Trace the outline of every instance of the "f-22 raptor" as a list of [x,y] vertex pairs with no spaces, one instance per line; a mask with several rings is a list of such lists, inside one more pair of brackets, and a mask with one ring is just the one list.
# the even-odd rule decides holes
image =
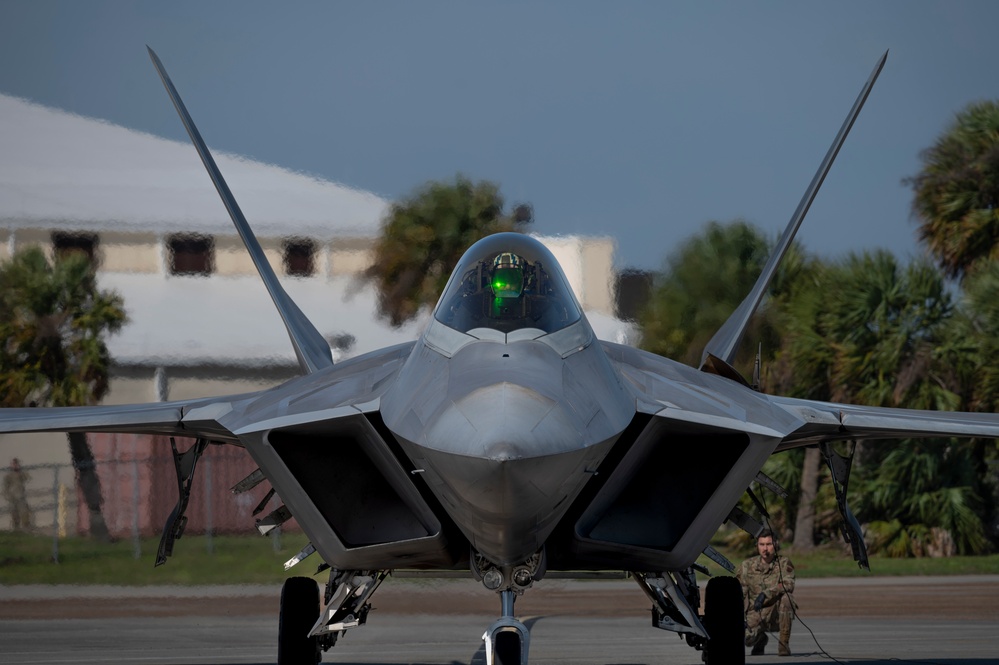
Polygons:
[[141,405],[10,409],[0,411],[0,432],[72,431],[165,434],[197,440],[185,453],[174,450],[180,498],[164,530],[156,563],[164,562],[180,533],[198,459],[209,444],[243,446],[260,468],[233,489],[238,492],[268,481],[284,504],[257,524],[262,531],[294,516],[311,542],[292,563],[317,551],[329,576],[322,593],[312,577],[290,577],[281,594],[278,662],[282,665],[313,663],[346,632],[365,623],[373,593],[391,571],[467,572],[500,598],[500,617],[483,634],[487,663],[527,663],[530,633],[514,614],[515,599],[547,576],[614,571],[628,571],[651,601],[654,626],[679,633],[712,664],[745,663],[742,591],[734,576],[711,577],[702,600],[695,573],[702,551],[732,571],[732,566],[708,545],[719,526],[728,520],[756,534],[763,526],[736,505],[754,483],[781,491],[760,469],[772,454],[801,446],[820,446],[831,469],[847,537],[861,566],[868,564],[862,533],[845,500],[851,459],[834,451],[831,442],[928,436],[999,437],[998,415],[885,409],[764,395],[732,367],[736,349],[778,266],[887,59],[880,57],[751,292],[707,345],[697,369],[637,349],[597,339],[555,258],[540,242],[526,235],[507,233],[489,236],[471,246],[459,261],[420,339],[334,364],[329,345],[283,289],[158,57],[149,49],[151,59],[287,328],[303,375],[274,388],[250,394]]

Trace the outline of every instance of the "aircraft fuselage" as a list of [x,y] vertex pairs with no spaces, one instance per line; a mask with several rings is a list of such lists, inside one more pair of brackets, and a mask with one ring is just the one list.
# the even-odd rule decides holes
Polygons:
[[507,342],[477,340],[461,347],[449,358],[439,351],[418,343],[391,390],[383,397],[381,409],[386,423],[457,526],[477,551],[499,566],[521,562],[540,549],[560,519],[634,415],[634,404],[599,345],[590,344],[564,358],[548,344],[534,340]]

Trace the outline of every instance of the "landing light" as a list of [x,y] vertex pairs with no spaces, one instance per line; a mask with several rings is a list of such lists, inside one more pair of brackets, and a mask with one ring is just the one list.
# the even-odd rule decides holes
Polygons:
[[520,587],[527,587],[531,585],[533,578],[531,571],[527,568],[522,567],[516,569],[514,573],[514,583]]
[[497,590],[503,583],[503,574],[498,570],[494,568],[487,571],[483,574],[483,585],[490,590]]

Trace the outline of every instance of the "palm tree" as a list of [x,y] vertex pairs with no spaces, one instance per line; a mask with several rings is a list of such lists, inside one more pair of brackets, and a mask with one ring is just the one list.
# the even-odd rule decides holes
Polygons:
[[[799,370],[798,378],[811,383],[811,390],[801,387],[802,396],[879,406],[931,409],[959,409],[963,403],[962,368],[965,349],[961,340],[953,335],[954,308],[940,272],[923,262],[914,262],[904,267],[887,251],[855,255],[823,271],[820,300],[799,302],[798,334],[788,336],[789,364]],[[872,548],[892,553],[926,553],[929,540],[944,534],[955,542],[959,551],[979,551],[984,541],[981,503],[975,483],[969,482],[968,444],[909,442],[897,446],[883,445],[866,449],[853,487],[860,488],[857,515],[870,523],[875,536]],[[917,469],[934,469],[921,477],[933,480],[921,483],[910,477]]]
[[937,140],[935,144],[921,153],[922,168],[919,174],[904,181],[914,190],[913,214],[919,220],[919,234],[942,269],[951,277],[961,277],[981,259],[987,257],[999,257],[999,101],[981,101],[970,104],[957,114],[954,122]]
[[995,361],[999,354],[999,300],[995,297],[999,290],[999,260],[982,261],[974,273],[962,282],[962,299],[955,337],[965,342],[964,357],[968,358],[969,367],[963,368],[971,384],[969,399],[970,408],[977,411],[994,412],[999,411],[999,366]]
[[918,260],[902,268],[894,256],[885,251],[848,256],[840,270],[830,276],[829,307],[822,319],[823,332],[832,345],[831,398],[837,401],[853,401],[866,405],[951,410],[959,408],[959,386],[947,354],[946,334],[954,309],[942,277],[932,266]]
[[[126,320],[121,297],[116,294],[99,290],[89,258],[80,254],[71,254],[50,264],[41,249],[33,247],[19,252],[0,269],[0,406],[80,406],[95,404],[107,393],[110,357],[104,339],[107,334],[118,331]],[[108,535],[101,510],[101,492],[92,454],[84,434],[70,433],[69,438],[70,449],[79,484],[91,513],[91,534],[106,540]]]
[[426,184],[405,200],[393,204],[387,217],[382,223],[381,235],[376,242],[374,263],[365,273],[367,279],[375,282],[378,292],[378,309],[395,327],[413,319],[423,307],[433,305],[441,294],[453,268],[463,253],[472,243],[490,234],[505,231],[522,231],[533,219],[530,205],[519,205],[509,214],[503,212],[504,202],[495,184],[485,181],[475,183],[459,174],[453,183],[433,182]]
[[[999,365],[995,362],[999,354],[999,301],[995,298],[999,291],[999,260],[981,261],[972,275],[962,282],[962,298],[952,338],[961,345],[959,357],[965,362],[958,367],[967,388],[966,403],[969,410],[993,413],[999,411]],[[995,464],[999,456],[999,440],[976,440],[967,452],[979,472],[979,493],[985,502],[985,512],[993,518],[988,523],[997,524],[996,517],[999,506],[999,465]]]
[[982,503],[976,488],[978,477],[967,442],[957,444],[946,441],[909,442],[891,451],[878,466],[878,470],[868,481],[860,496],[859,513],[870,519],[868,529],[874,540],[873,547],[895,557],[984,553],[988,547],[984,523],[981,517]]

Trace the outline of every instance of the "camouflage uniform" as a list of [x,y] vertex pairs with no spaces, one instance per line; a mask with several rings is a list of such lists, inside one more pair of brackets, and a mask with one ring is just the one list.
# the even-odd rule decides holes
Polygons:
[[[744,561],[737,576],[742,586],[746,613],[746,646],[755,647],[762,641],[766,640],[765,631],[779,631],[779,655],[790,655],[789,646],[791,626],[794,615],[794,604],[790,594],[793,592],[795,583],[794,567],[790,560],[783,556],[777,555],[769,565],[759,556],[752,557]],[[765,595],[761,612],[754,609],[755,601],[761,593]]]

